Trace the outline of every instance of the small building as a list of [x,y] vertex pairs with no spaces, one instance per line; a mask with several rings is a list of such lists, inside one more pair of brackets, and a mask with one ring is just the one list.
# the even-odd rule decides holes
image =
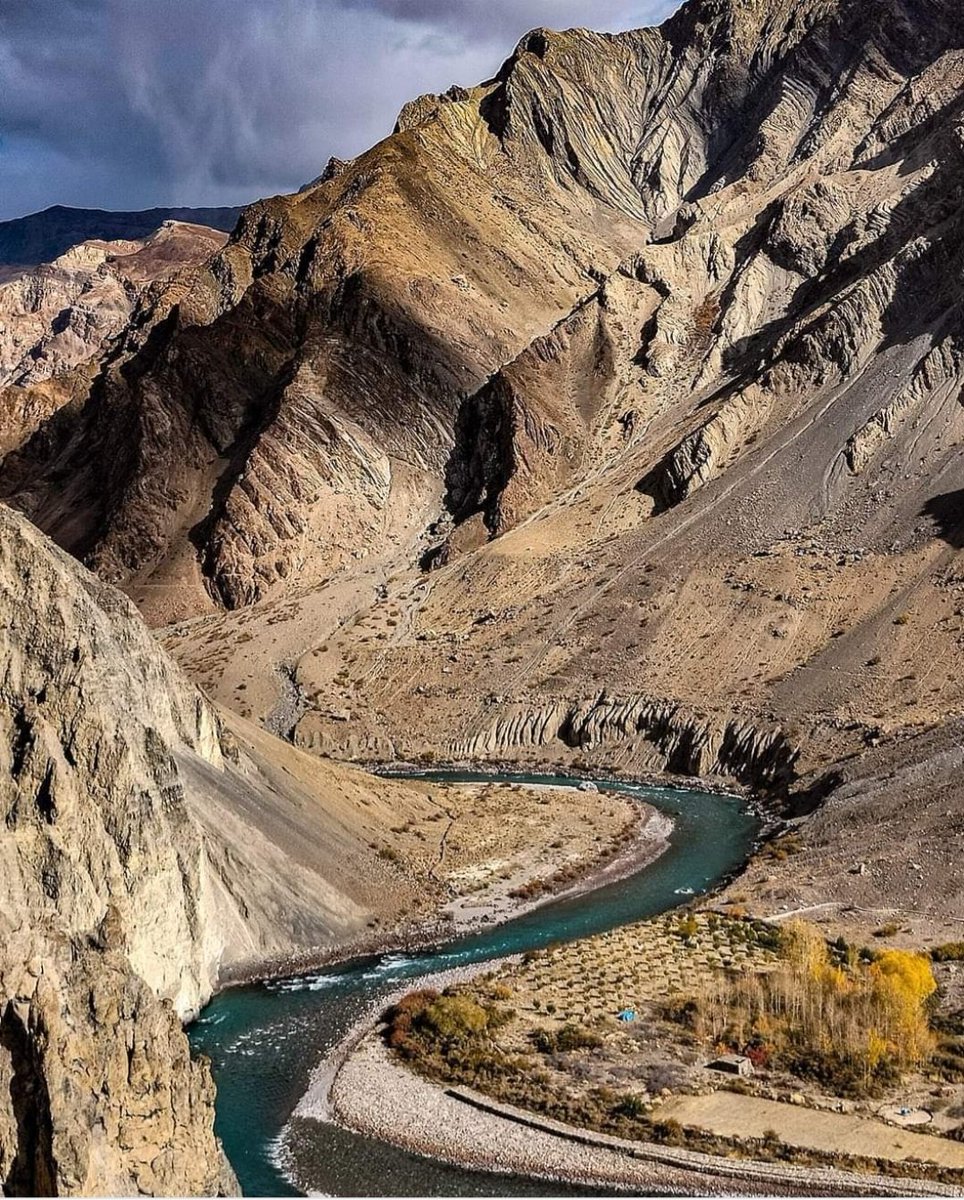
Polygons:
[[722,1073],[745,1077],[754,1076],[755,1070],[752,1062],[748,1057],[741,1055],[729,1055],[721,1057],[706,1064],[706,1069]]

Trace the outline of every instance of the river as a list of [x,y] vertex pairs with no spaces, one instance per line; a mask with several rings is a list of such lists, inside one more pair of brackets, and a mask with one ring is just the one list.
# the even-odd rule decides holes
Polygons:
[[[594,1193],[531,1180],[457,1170],[321,1123],[290,1118],[316,1066],[375,1000],[424,975],[584,937],[659,914],[715,887],[743,865],[759,832],[759,822],[741,798],[698,791],[657,789],[624,782],[596,780],[600,789],[628,794],[671,816],[675,823],[669,846],[661,857],[629,878],[541,907],[507,923],[419,954],[390,954],[361,959],[292,978],[229,989],[217,996],[188,1031],[194,1050],[209,1055],[217,1087],[216,1127],[245,1195],[437,1196],[585,1195]],[[582,781],[549,775],[422,772],[416,778],[439,782],[494,782],[577,786]]]

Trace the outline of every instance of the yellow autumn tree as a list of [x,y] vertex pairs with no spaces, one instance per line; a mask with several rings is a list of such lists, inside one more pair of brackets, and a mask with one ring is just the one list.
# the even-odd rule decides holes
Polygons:
[[884,951],[872,964],[837,949],[836,962],[822,932],[815,926],[797,920],[783,929],[780,965],[764,973],[715,977],[704,986],[695,1006],[694,1032],[723,1047],[765,1046],[773,1053],[795,1061],[838,1073],[844,1086],[852,1086],[854,1079],[860,1077],[868,1090],[879,1074],[918,1066],[934,1052],[935,1039],[930,1027],[928,1001],[937,988],[929,959],[920,954],[897,950]]
[[882,953],[869,970],[872,989],[872,1000],[879,1009],[879,1031],[892,1042],[895,1055],[904,1064],[918,1063],[933,1051],[934,1039],[930,1029],[926,1004],[937,988],[930,960],[921,954],[894,949]]

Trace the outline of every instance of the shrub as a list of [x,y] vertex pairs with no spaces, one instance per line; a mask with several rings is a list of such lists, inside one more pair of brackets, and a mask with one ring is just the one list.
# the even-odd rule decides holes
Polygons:
[[443,995],[431,1002],[419,1016],[419,1022],[436,1037],[449,1041],[473,1037],[486,1032],[490,1025],[490,1012],[477,1002],[467,997],[456,995],[451,996]]
[[619,1099],[612,1109],[614,1115],[634,1119],[639,1119],[646,1116],[646,1104],[640,1096],[635,1094],[627,1094]]
[[685,1143],[685,1133],[682,1126],[677,1120],[671,1118],[664,1121],[657,1122],[653,1125],[652,1132],[655,1141],[672,1146],[678,1146]]
[[573,1024],[568,1024],[557,1031],[538,1029],[531,1034],[531,1039],[536,1049],[545,1054],[597,1048],[602,1045],[602,1038],[594,1032]]
[[951,942],[932,948],[930,955],[931,959],[935,962],[960,961],[964,960],[964,942]]
[[874,937],[880,939],[890,938],[899,932],[899,924],[894,922],[890,922],[872,932]]

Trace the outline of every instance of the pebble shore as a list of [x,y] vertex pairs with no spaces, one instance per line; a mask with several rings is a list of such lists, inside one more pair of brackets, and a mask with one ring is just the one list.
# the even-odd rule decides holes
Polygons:
[[655,1191],[692,1195],[929,1196],[961,1196],[962,1189],[918,1180],[852,1174],[827,1168],[812,1168],[721,1158],[681,1149],[637,1143],[575,1129],[492,1101],[461,1088],[450,1091],[419,1076],[394,1060],[377,1036],[370,1033],[355,1044],[327,1084],[326,1116],[357,1132],[460,1167],[640,1193]]

